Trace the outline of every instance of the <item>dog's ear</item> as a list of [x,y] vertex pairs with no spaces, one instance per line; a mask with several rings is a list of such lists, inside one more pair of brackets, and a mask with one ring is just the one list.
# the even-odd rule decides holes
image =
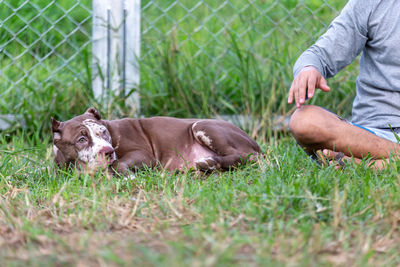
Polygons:
[[53,137],[53,141],[57,141],[61,139],[61,134],[62,122],[57,121],[57,120],[52,117],[51,118],[52,127]]
[[90,114],[94,116],[97,120],[101,120],[101,116],[100,113],[94,108],[92,107],[88,109],[85,113],[86,114]]

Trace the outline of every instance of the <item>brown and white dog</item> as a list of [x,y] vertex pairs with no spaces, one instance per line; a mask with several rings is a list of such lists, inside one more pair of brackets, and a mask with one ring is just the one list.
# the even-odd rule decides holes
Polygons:
[[191,168],[202,171],[221,170],[226,170],[240,163],[244,163],[260,153],[260,149],[257,143],[253,140],[243,131],[229,122],[209,119],[180,119],[168,117],[159,117],[138,119],[126,118],[118,120],[102,120],[98,111],[91,107],[83,114],[62,123],[52,118],[53,148],[57,165],[61,167],[77,166],[79,170],[86,172],[94,172],[99,169],[104,169],[108,168],[124,175],[130,170],[140,169],[144,166],[154,167],[160,165],[169,170],[187,170]]

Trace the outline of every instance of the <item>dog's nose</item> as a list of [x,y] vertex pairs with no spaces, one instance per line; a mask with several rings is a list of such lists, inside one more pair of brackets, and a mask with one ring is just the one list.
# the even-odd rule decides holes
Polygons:
[[112,156],[113,152],[114,154],[114,149],[112,147],[106,146],[102,148],[99,152],[99,153],[104,154],[104,155],[109,157]]

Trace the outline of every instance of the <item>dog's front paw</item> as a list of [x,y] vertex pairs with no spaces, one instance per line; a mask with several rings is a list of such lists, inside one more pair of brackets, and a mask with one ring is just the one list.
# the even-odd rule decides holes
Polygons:
[[196,167],[196,169],[204,172],[211,171],[215,170],[220,168],[220,167],[217,161],[212,157],[208,157],[204,158],[201,158],[195,161]]
[[136,175],[133,173],[129,173],[128,175],[127,173],[123,179],[125,181],[130,181],[128,180],[133,181],[135,178],[136,180]]
[[114,161],[112,165],[110,167],[113,172],[118,175],[122,175],[123,176],[130,173],[127,164],[118,161]]

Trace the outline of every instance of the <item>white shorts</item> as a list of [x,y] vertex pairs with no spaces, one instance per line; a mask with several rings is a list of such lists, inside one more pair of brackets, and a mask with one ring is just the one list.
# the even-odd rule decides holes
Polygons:
[[362,126],[354,123],[350,123],[353,124],[353,125],[368,131],[380,137],[396,143],[400,144],[400,129],[399,127],[390,129],[391,128],[384,128],[386,129],[379,128],[375,128]]

